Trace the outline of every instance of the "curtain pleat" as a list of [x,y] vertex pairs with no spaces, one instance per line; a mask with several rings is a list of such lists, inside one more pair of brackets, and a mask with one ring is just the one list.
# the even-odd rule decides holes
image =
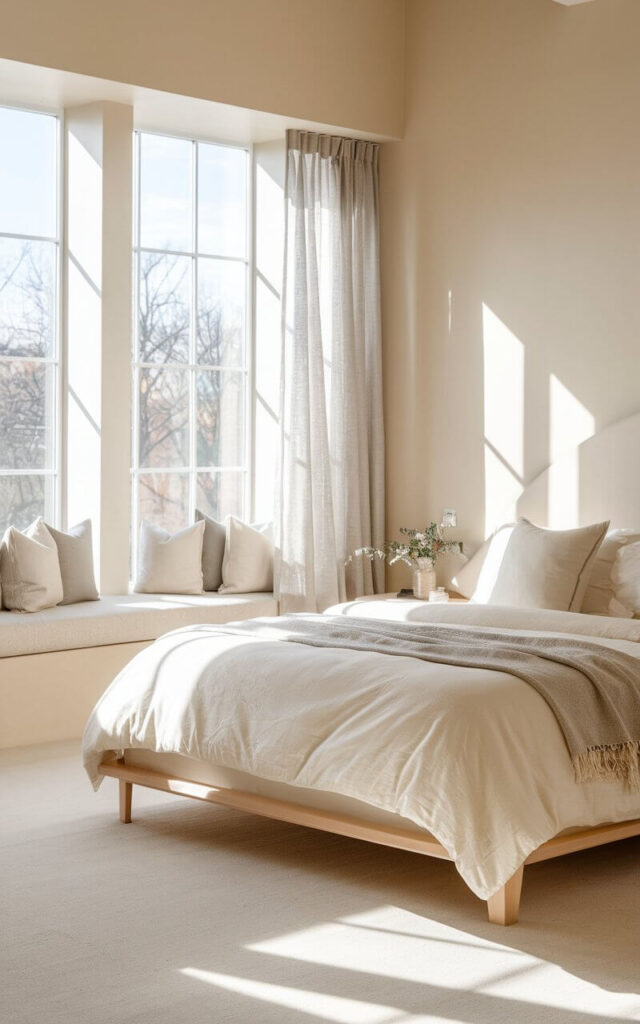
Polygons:
[[275,523],[276,554],[275,587],[283,611],[321,610],[337,602],[383,589],[384,566],[359,558],[346,562],[356,548],[370,545],[381,546],[384,539],[384,445],[382,399],[379,258],[378,145],[367,142],[291,130],[287,135],[286,218],[280,418],[281,436]]

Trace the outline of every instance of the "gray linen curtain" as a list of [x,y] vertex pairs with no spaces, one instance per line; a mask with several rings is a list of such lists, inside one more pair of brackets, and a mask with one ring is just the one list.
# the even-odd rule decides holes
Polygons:
[[281,438],[275,521],[276,560],[274,585],[283,611],[321,610],[336,602],[383,589],[383,565],[359,558],[345,566],[345,561],[356,548],[371,544],[380,547],[384,538],[384,445],[382,395],[379,259],[378,145],[368,142],[290,130],[287,135],[286,220],[280,422]]

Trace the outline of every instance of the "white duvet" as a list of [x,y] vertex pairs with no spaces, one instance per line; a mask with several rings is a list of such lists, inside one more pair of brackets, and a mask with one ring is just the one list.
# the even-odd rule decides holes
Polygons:
[[[501,887],[534,849],[563,830],[640,817],[640,794],[627,792],[622,783],[576,783],[562,733],[550,708],[532,687],[507,673],[426,663],[416,659],[334,649],[320,649],[287,642],[270,631],[270,619],[260,619],[256,638],[220,633],[224,627],[193,626],[164,635],[132,660],[102,697],[88,720],[83,742],[85,767],[96,789],[99,783],[98,765],[103,758],[131,747],[185,755],[282,783],[345,795],[406,817],[433,834],[447,850],[465,881],[484,900]],[[482,627],[580,635],[638,656],[640,672],[640,622],[560,612],[537,612],[470,605],[428,606],[417,602],[373,601],[330,608],[331,614],[445,622]]]

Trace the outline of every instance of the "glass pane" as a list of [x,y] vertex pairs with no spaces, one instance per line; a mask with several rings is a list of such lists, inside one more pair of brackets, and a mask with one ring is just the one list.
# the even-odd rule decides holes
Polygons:
[[153,367],[139,370],[139,466],[144,467],[180,467],[189,465],[188,371]]
[[0,355],[53,357],[55,349],[56,267],[56,243],[22,241],[13,239],[0,238]]
[[197,442],[197,464],[204,467],[233,466],[244,466],[244,398],[245,376],[243,372],[229,371],[197,371],[196,376],[197,405],[196,410]]
[[246,253],[247,152],[243,150],[201,143],[198,143],[198,252],[224,256],[245,257]]
[[36,517],[42,515],[50,521],[53,517],[54,477],[46,475],[0,475],[0,531],[4,531],[11,524],[23,531]]
[[53,404],[53,370],[50,365],[30,362],[0,362],[0,469],[45,469],[51,463],[53,424],[52,408]]
[[205,258],[198,260],[198,292],[197,359],[199,363],[213,365],[244,366],[245,349],[246,267],[242,264]]
[[191,314],[191,261],[190,257],[165,256],[156,254],[140,253],[139,313],[139,359],[143,362],[187,362],[189,354],[189,341]]
[[210,473],[197,473],[197,487],[196,504],[199,509],[217,520],[222,520],[226,515],[244,516],[244,499],[245,477],[244,472],[226,471]]
[[0,218],[0,231],[17,234],[56,236],[57,206],[57,140],[58,120],[52,116],[0,107]]
[[144,518],[156,523],[172,533],[188,525],[189,493],[189,479],[187,474],[153,473],[140,475],[138,482],[139,519]]
[[140,136],[140,246],[192,252],[193,221],[192,216],[192,143],[184,140],[146,134]]

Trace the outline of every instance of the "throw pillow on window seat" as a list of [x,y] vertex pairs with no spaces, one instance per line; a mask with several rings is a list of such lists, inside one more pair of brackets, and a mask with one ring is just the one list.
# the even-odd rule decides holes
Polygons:
[[36,612],[57,605],[63,598],[63,588],[57,546],[42,517],[38,517],[23,533],[13,526],[9,526],[4,535],[0,550],[0,578],[2,582],[2,592],[3,606],[11,611]]
[[222,593],[273,592],[273,547],[271,523],[250,525],[232,516],[226,518],[226,537],[222,571],[222,584],[218,590]]
[[205,592],[217,591],[222,583],[222,567],[225,547],[226,525],[215,520],[196,508],[196,521],[203,521],[205,525],[203,538],[202,559],[203,584]]
[[58,553],[63,590],[63,597],[59,604],[65,605],[85,601],[94,601],[99,599],[94,575],[91,520],[87,519],[73,527],[67,532],[60,531],[47,524],[47,528],[56,543]]
[[205,524],[202,520],[173,534],[151,522],[143,520],[140,525],[137,575],[133,590],[138,593],[203,594],[202,552]]

